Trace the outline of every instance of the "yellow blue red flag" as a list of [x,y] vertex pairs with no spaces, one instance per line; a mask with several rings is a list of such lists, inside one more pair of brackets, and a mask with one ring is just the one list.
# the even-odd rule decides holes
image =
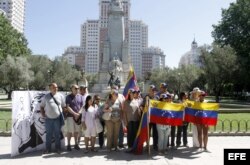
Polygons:
[[170,103],[157,101],[155,100],[150,100],[149,112],[150,118],[150,122],[153,123],[161,124],[166,125],[170,125],[175,126],[182,125],[183,121],[183,114],[184,108],[183,104]]
[[219,104],[217,103],[209,103],[191,102],[189,100],[189,104],[190,106],[185,108],[185,121],[194,123],[195,124],[213,125],[216,125],[217,123],[218,114]]

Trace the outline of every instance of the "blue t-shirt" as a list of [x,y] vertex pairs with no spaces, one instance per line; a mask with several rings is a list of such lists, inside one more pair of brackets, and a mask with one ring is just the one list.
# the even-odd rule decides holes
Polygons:
[[[69,94],[68,96],[67,94],[66,101],[66,105],[68,105],[74,112],[78,113],[81,108],[81,107],[83,104],[83,100],[82,96],[78,94],[74,96],[73,94]],[[69,113],[66,115],[69,117],[73,117],[73,115]]]

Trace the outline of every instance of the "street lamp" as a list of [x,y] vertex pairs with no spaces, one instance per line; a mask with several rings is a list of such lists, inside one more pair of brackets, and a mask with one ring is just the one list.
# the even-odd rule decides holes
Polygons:
[[180,96],[180,84],[181,86],[180,81],[180,77],[181,73],[179,71],[178,76],[178,96]]

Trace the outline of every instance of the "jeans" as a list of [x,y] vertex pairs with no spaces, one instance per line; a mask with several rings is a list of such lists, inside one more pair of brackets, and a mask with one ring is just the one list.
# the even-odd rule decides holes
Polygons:
[[157,124],[156,127],[157,127],[158,135],[158,149],[159,151],[163,151],[163,150],[167,149],[168,139],[170,132],[170,126],[166,125]]
[[52,119],[46,118],[45,122],[46,136],[46,150],[51,151],[51,148],[52,138],[56,139],[55,140],[55,146],[56,150],[60,150],[61,148],[60,135],[61,137],[61,128],[60,119],[59,117],[55,119]]
[[119,143],[118,141],[119,146],[123,146],[124,140],[124,134],[123,129],[123,125],[121,124],[119,132]]
[[128,147],[131,148],[133,146],[134,140],[135,140],[139,125],[139,121],[131,121],[129,123],[128,121],[127,136]]
[[187,131],[189,123],[187,122],[183,122],[183,125],[182,126],[178,126],[177,133],[177,141],[176,142],[177,146],[180,146],[181,142],[181,135],[183,132],[183,145],[186,146],[188,142],[187,141]]

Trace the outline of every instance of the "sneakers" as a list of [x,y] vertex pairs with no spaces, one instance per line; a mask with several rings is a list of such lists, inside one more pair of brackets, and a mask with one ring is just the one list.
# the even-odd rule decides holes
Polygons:
[[72,151],[71,146],[69,144],[67,147],[67,151]]
[[80,150],[80,149],[79,145],[75,145],[74,148],[76,150]]

